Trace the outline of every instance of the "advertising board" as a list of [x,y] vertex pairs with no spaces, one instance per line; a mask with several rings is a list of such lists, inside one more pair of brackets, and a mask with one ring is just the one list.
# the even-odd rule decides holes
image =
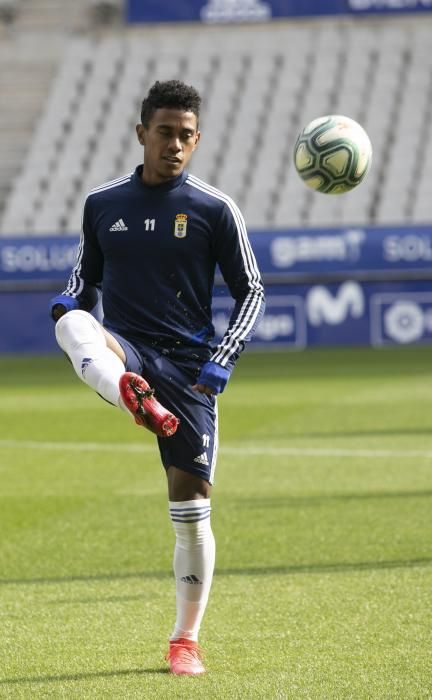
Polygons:
[[160,0],[127,0],[126,9],[126,19],[129,23],[196,22],[207,24],[262,22],[292,17],[305,17],[327,15],[400,14],[418,12],[427,12],[432,10],[432,0],[328,0],[324,2],[320,0],[177,0],[170,2],[160,2]]
[[[298,229],[275,231],[251,231],[250,238],[266,286],[267,308],[251,344],[256,348],[283,348],[295,350],[318,345],[382,345],[432,342],[432,226],[382,227],[318,229]],[[0,238],[0,352],[50,352],[56,349],[52,323],[48,311],[50,298],[64,288],[74,263],[79,241],[78,237]],[[217,337],[221,336],[228,323],[233,302],[219,273],[216,277],[213,302],[213,321]]]

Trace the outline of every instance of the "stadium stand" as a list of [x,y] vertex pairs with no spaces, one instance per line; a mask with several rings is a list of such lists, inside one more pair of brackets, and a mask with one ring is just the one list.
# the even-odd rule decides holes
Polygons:
[[[143,156],[134,132],[143,95],[154,80],[176,77],[195,85],[203,94],[202,139],[191,168],[194,173],[233,195],[242,207],[250,228],[309,226],[426,223],[432,220],[429,188],[432,171],[432,19],[328,19],[234,26],[118,26],[119,6],[109,2],[115,21],[111,26],[94,15],[94,4],[81,0],[66,12],[60,0],[35,0],[28,4],[21,0],[13,34],[6,37],[7,48],[0,47],[0,92],[2,103],[12,105],[8,118],[0,116],[0,143],[2,147],[0,229],[1,235],[75,234],[79,231],[82,206],[87,192],[96,185],[132,170]],[[367,130],[374,146],[374,163],[366,182],[347,196],[335,197],[313,193],[299,179],[292,165],[292,148],[299,130],[312,119],[326,113],[342,113],[359,121]],[[42,22],[48,8],[52,8],[48,24]],[[42,30],[44,38],[49,28],[49,41],[39,43]]]
[[89,9],[92,14],[93,19],[96,23],[100,23],[106,25],[116,22],[122,19],[123,11],[122,3],[118,0],[89,0]]
[[0,0],[0,21],[1,21],[7,24],[13,22],[16,18],[19,11],[19,0]]

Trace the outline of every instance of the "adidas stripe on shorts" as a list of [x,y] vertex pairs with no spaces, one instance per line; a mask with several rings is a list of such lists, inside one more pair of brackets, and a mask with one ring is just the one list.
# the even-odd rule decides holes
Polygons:
[[155,391],[156,398],[163,406],[174,413],[180,420],[180,424],[175,434],[168,438],[157,438],[161,459],[165,469],[172,466],[197,475],[210,483],[214,483],[214,474],[216,466],[218,442],[217,402],[216,397],[194,391],[191,387],[196,381],[201,364],[199,360],[191,360],[189,354],[183,358],[170,359],[170,355],[140,343],[132,343],[113,331],[109,330],[122,346],[126,356],[126,370],[142,375]]

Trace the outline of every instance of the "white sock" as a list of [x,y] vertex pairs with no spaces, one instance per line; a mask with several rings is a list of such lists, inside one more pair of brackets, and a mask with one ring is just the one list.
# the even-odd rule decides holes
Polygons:
[[126,371],[122,360],[106,345],[106,340],[100,325],[92,315],[82,310],[73,310],[62,316],[58,321],[55,327],[56,338],[59,345],[69,357],[79,378],[110,403],[127,411],[120,396],[119,385],[120,376]]
[[209,499],[174,502],[169,502],[170,515],[176,535],[176,541],[174,553],[174,571],[176,583],[176,592],[177,614],[175,626],[170,639],[186,638],[197,641],[200,627],[207,603],[212,582],[215,560],[215,542],[211,527],[210,518],[211,508]]

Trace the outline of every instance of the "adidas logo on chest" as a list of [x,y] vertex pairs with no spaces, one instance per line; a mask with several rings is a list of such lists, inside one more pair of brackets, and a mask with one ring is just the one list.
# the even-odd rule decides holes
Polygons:
[[128,229],[123,219],[121,218],[115,222],[109,229],[109,231],[127,231]]

